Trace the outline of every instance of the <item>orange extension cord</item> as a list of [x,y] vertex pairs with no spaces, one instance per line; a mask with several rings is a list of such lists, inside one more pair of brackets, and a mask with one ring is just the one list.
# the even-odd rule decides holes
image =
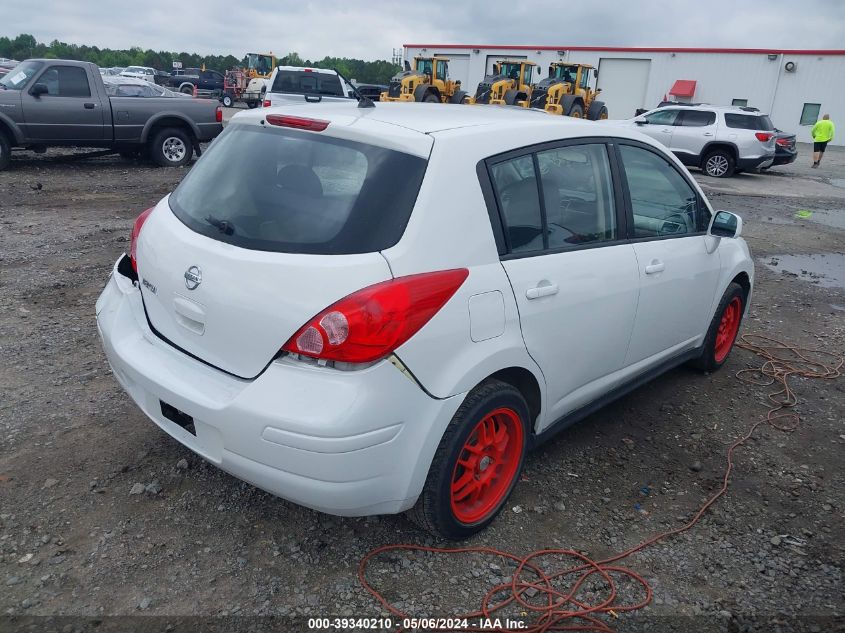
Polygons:
[[[789,383],[791,377],[834,379],[840,376],[845,358],[828,351],[803,348],[758,334],[749,334],[741,337],[736,346],[754,353],[765,361],[760,368],[739,370],[736,375],[739,380],[758,386],[778,385],[782,388],[768,396],[772,405],[765,418],[754,423],[745,434],[731,443],[727,451],[725,472],[722,485],[683,526],[660,533],[617,555],[596,562],[570,549],[548,549],[536,551],[522,557],[489,547],[442,548],[408,544],[385,545],[368,552],[359,562],[358,577],[362,585],[390,613],[399,618],[415,617],[393,606],[366,578],[367,567],[372,559],[386,552],[398,550],[447,554],[476,553],[509,559],[517,565],[510,582],[494,586],[484,596],[479,610],[455,617],[475,621],[479,618],[505,619],[504,607],[514,603],[522,613],[523,628],[486,628],[471,626],[460,631],[511,631],[523,633],[543,633],[549,631],[591,631],[614,633],[614,629],[601,616],[608,614],[615,617],[622,612],[638,610],[649,604],[652,598],[652,589],[644,578],[633,570],[613,564],[659,541],[691,529],[714,503],[727,492],[733,464],[733,452],[750,438],[761,424],[765,424],[784,432],[793,432],[800,423],[799,415],[790,409],[797,404],[797,398]],[[639,602],[628,604],[619,602],[619,587],[614,575],[640,585],[645,595]],[[587,580],[602,580],[605,598],[590,605],[577,597]],[[558,571],[543,571],[537,559],[550,556],[574,559],[574,564]],[[820,358],[830,358],[830,364],[825,364]],[[525,619],[526,613],[534,616],[530,621]],[[496,602],[496,595],[506,595]]]

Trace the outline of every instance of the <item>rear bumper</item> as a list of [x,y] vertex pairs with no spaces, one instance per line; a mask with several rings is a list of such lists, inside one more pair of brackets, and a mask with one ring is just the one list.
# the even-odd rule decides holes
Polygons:
[[199,131],[198,138],[199,141],[204,142],[211,141],[223,131],[223,127],[222,123],[213,122],[215,123],[200,123],[196,125]]
[[[440,400],[431,397],[387,360],[359,371],[341,371],[282,359],[272,363],[256,380],[242,380],[201,363],[160,340],[149,328],[138,288],[115,268],[96,305],[98,328],[106,355],[117,380],[144,413],[163,430],[196,453],[226,471],[273,494],[323,512],[351,516],[400,512],[414,505],[443,432],[462,401],[463,395]],[[163,414],[162,401],[194,419],[195,435]]]
[[772,166],[774,159],[774,154],[770,154],[756,157],[739,158],[736,163],[736,168],[748,170]]
[[773,165],[781,165],[790,164],[794,162],[797,158],[798,154],[797,149],[796,151],[788,152],[776,153],[774,160]]

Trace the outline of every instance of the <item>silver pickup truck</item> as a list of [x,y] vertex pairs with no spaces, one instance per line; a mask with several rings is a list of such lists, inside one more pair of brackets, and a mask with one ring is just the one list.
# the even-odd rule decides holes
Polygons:
[[164,166],[180,166],[189,162],[194,152],[200,153],[199,143],[210,141],[222,131],[222,111],[217,102],[212,100],[159,97],[130,97],[108,96],[97,65],[87,62],[50,59],[31,59],[21,63],[0,79],[0,171],[9,165],[12,146],[39,152],[50,146],[88,147],[112,149],[126,155],[145,151],[153,161]]

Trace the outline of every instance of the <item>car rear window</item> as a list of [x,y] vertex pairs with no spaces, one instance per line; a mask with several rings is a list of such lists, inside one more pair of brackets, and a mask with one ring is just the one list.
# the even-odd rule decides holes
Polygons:
[[724,114],[727,127],[751,130],[766,131],[773,131],[774,127],[769,117],[765,115],[752,115],[729,113]]
[[376,252],[395,245],[404,231],[417,197],[427,164],[425,159],[380,147],[298,130],[231,125],[213,144],[170,197],[170,206],[176,216],[191,229],[208,237],[248,249],[292,253],[323,254],[350,254]]
[[330,96],[345,96],[338,76],[334,74],[315,72],[301,71],[279,70],[271,88],[271,92],[280,93],[307,94],[314,94]]

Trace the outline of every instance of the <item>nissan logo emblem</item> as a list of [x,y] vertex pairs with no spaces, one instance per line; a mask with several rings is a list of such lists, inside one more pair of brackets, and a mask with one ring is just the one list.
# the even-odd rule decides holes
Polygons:
[[194,290],[202,283],[202,276],[201,269],[196,266],[191,266],[184,274],[185,284],[188,290]]

